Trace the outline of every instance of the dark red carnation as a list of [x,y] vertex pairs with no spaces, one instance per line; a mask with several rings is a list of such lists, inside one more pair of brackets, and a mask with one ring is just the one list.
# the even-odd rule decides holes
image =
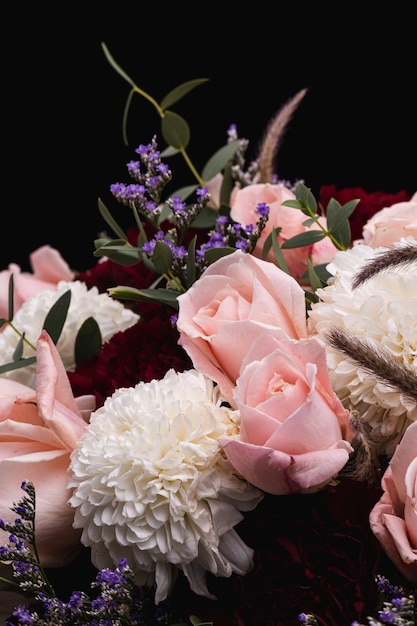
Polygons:
[[76,371],[68,374],[75,396],[92,393],[96,395],[97,407],[102,405],[106,397],[111,396],[117,388],[133,386],[141,381],[148,382],[153,379],[161,379],[170,368],[180,372],[191,367],[191,363],[188,356],[178,344],[179,335],[176,327],[172,325],[170,317],[172,311],[160,305],[153,305],[149,304],[145,315],[137,324],[123,332],[117,333],[105,344],[96,358],[77,367]]
[[181,600],[182,612],[186,615],[194,614],[203,620],[214,621],[215,626],[301,626],[297,616],[302,612],[315,614],[320,626],[346,626],[356,619],[366,622],[366,616],[374,614],[377,601],[377,590],[374,580],[376,573],[381,573],[389,566],[376,539],[370,530],[368,518],[370,509],[380,496],[380,488],[369,488],[365,483],[345,479],[337,486],[312,495],[267,496],[236,528],[237,532],[255,551],[255,568],[244,577],[236,576],[226,579],[209,577],[209,589],[219,598],[218,603],[203,599],[187,592],[187,583],[180,579],[175,590]]
[[360,187],[354,187],[338,189],[333,185],[328,185],[320,187],[318,201],[321,207],[325,209],[330,199],[334,198],[342,205],[351,200],[355,199],[359,199],[360,201],[350,219],[351,234],[352,240],[354,240],[362,238],[362,229],[366,222],[377,212],[396,203],[408,201],[412,198],[406,191],[402,190],[394,194],[390,194],[378,191],[369,193]]

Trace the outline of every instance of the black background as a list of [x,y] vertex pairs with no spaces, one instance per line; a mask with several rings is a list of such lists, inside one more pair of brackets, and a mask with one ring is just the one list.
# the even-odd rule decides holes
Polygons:
[[[128,121],[129,147],[123,145],[122,118],[130,87],[107,62],[100,44],[105,41],[113,56],[134,81],[157,100],[180,83],[195,78],[210,78],[173,108],[187,119],[191,130],[190,156],[199,168],[211,154],[225,143],[228,125],[236,123],[240,136],[248,138],[254,151],[271,116],[301,88],[309,89],[288,129],[276,165],[280,178],[301,178],[316,192],[321,184],[335,184],[339,187],[361,186],[368,191],[396,192],[403,189],[412,194],[417,188],[417,142],[416,99],[417,55],[415,43],[415,22],[410,10],[394,13],[392,7],[366,15],[351,3],[255,3],[244,9],[242,3],[205,4],[117,2],[107,8],[59,4],[59,10],[13,9],[16,14],[3,22],[3,132],[3,175],[1,269],[13,261],[28,269],[28,253],[46,242],[58,248],[72,267],[81,270],[95,264],[93,240],[104,226],[96,205],[99,195],[121,223],[130,223],[128,210],[114,201],[108,192],[111,182],[130,182],[125,165],[139,143],[147,143],[159,128],[159,118],[150,103],[135,95]],[[171,162],[178,186],[193,182],[176,160]]]

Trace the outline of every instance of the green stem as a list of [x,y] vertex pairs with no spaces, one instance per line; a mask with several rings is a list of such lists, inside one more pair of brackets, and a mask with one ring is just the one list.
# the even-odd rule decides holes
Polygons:
[[9,326],[17,333],[19,337],[23,338],[23,341],[36,352],[36,347],[25,337],[23,337],[23,334],[15,327],[11,321],[8,321]]
[[195,178],[200,186],[204,186],[204,182],[203,180],[195,168],[188,155],[185,149],[181,148],[180,150],[183,157],[187,165]]
[[0,576],[0,583],[5,583],[12,586],[18,588],[16,589],[20,589],[20,587],[18,583],[12,580]]
[[163,118],[164,116],[164,112],[162,108],[161,108],[156,100],[146,92],[141,89],[136,85],[133,86],[134,91],[141,95],[142,96],[150,102],[156,109],[160,117]]

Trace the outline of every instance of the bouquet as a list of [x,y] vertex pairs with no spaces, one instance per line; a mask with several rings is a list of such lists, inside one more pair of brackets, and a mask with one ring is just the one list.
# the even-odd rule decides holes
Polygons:
[[[294,95],[268,124],[256,159],[247,163],[248,142],[233,124],[227,131],[226,142],[198,172],[189,155],[190,127],[172,107],[206,79],[184,82],[158,103],[126,74],[103,44],[106,59],[130,86],[125,121],[134,95],[145,97],[161,117],[161,130],[137,148],[126,169],[132,182],[111,185],[114,201],[132,216],[131,226],[125,230],[100,198],[97,205],[109,228],[95,239],[95,264],[83,271],[72,270],[58,251],[47,245],[30,252],[31,272],[24,272],[13,262],[0,273],[0,384],[2,395],[0,414],[0,613],[6,624],[103,625],[201,624],[248,626],[415,624],[417,573],[417,195],[322,187],[317,199],[303,180],[280,180],[274,164],[283,135],[306,91]],[[171,161],[183,158],[193,181],[176,187]]]

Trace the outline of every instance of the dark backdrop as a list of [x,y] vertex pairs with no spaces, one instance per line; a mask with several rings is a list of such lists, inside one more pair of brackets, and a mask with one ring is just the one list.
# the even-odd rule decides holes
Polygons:
[[[364,187],[367,191],[414,192],[417,188],[416,148],[417,134],[415,95],[417,56],[411,11],[396,14],[391,7],[366,16],[354,7],[338,3],[319,9],[320,3],[256,3],[243,9],[240,2],[185,7],[180,3],[117,2],[107,9],[77,8],[53,10],[25,9],[3,24],[3,31],[10,30],[3,56],[3,185],[1,269],[13,260],[26,269],[28,253],[46,242],[59,248],[72,267],[83,270],[94,263],[93,240],[104,225],[96,207],[99,195],[122,223],[127,219],[127,210],[112,200],[108,185],[118,181],[129,182],[125,163],[135,156],[133,150],[140,143],[148,142],[160,124],[152,105],[136,95],[128,123],[129,147],[124,146],[121,132],[123,111],[130,86],[108,65],[101,48],[102,40],[133,80],[157,100],[182,81],[204,77],[211,80],[191,93],[174,109],[185,116],[191,126],[190,154],[198,167],[225,141],[228,124],[236,122],[240,135],[249,139],[254,152],[269,119],[298,89],[309,88],[287,132],[276,165],[281,178],[301,178],[316,192],[321,184]],[[178,165],[178,184],[192,182],[186,176]]]

